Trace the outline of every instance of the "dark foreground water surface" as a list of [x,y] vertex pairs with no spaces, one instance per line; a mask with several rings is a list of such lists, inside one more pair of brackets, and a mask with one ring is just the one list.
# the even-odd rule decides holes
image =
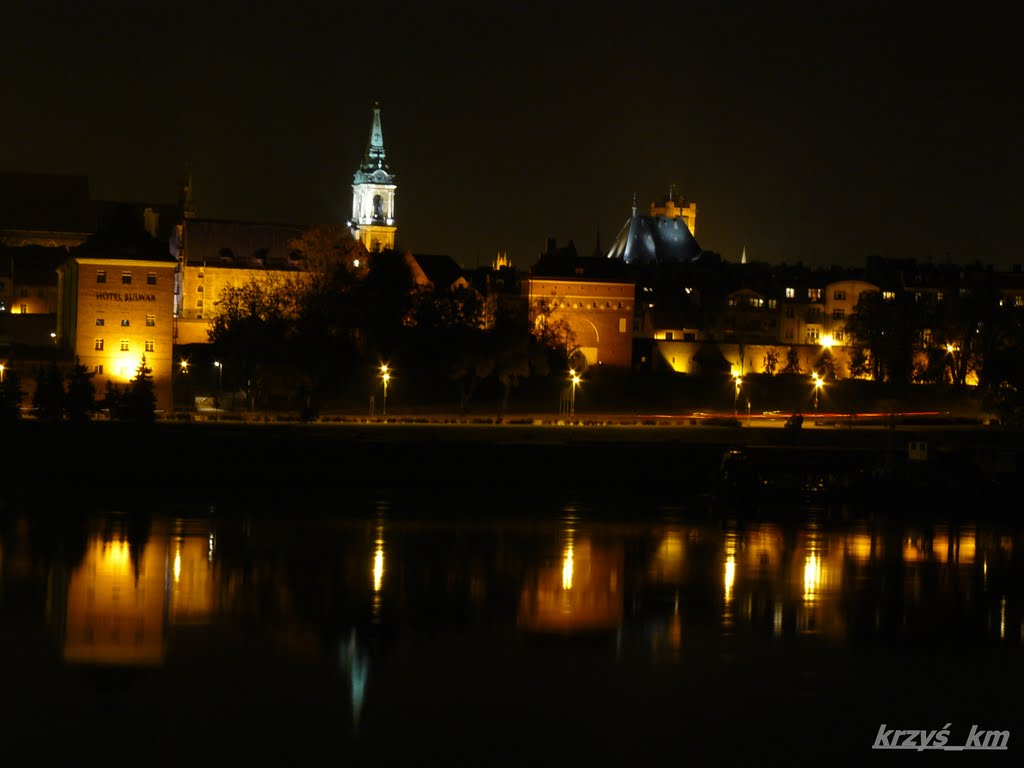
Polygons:
[[[958,765],[1018,761],[1023,734],[1024,538],[1012,514],[979,520],[967,508],[874,513],[870,509],[798,506],[735,516],[709,502],[651,507],[556,498],[512,509],[491,498],[453,509],[446,501],[369,495],[287,505],[275,500],[238,509],[180,500],[133,509],[61,510],[20,505],[0,512],[0,765],[445,765],[842,764],[947,762]],[[882,747],[909,740],[888,730],[948,731],[946,745],[970,745],[972,726],[979,745],[1008,746],[1007,751],[889,751],[877,749],[883,723]]]

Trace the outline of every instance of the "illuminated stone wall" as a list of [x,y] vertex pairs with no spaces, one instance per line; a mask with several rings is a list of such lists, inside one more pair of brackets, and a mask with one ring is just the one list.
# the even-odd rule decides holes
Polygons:
[[574,336],[569,349],[577,348],[586,358],[588,365],[627,367],[632,363],[632,322],[635,290],[633,283],[625,283],[547,278],[530,278],[523,282],[532,318],[544,314],[549,321],[566,320]]

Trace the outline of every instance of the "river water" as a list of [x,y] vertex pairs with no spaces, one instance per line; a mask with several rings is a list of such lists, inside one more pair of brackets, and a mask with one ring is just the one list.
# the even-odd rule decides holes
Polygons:
[[244,510],[182,502],[138,510],[101,508],[73,513],[6,508],[0,519],[0,735],[6,764],[60,765],[97,760],[178,766],[216,764],[360,765],[639,764],[660,758],[691,765],[748,763],[776,757],[791,764],[863,764],[883,757],[919,760],[971,756],[929,749],[923,754],[885,753],[879,748],[908,740],[887,730],[948,731],[947,745],[964,745],[974,731],[1008,732],[1008,758],[1024,737],[1020,696],[1024,656],[1024,538],[1013,518],[977,519],[967,511],[906,510],[881,516],[868,509],[798,506],[735,515],[703,499],[673,507],[553,498],[527,508],[498,502],[444,504],[402,495],[371,494],[325,502],[246,504]]

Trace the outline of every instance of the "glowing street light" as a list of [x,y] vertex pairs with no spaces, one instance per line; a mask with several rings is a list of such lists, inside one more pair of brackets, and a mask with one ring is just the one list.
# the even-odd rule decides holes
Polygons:
[[575,410],[575,394],[577,386],[581,383],[581,379],[579,375],[574,369],[570,369],[569,371],[572,387],[570,405],[570,416],[574,416]]
[[743,380],[741,374],[736,371],[733,375],[735,387],[734,402],[734,416],[738,417],[738,400]]
[[218,389],[221,393],[223,391],[222,380],[223,368],[223,364],[219,361],[214,361],[214,365],[218,371]]
[[811,374],[814,386],[814,410],[816,416],[818,412],[819,398],[819,394],[824,385],[824,381],[816,372]]
[[5,369],[5,365],[1,363],[0,364],[0,384],[4,383],[3,382],[3,378]]
[[180,359],[180,369],[183,374],[188,372],[189,363],[187,359]]
[[388,365],[386,363],[382,363],[380,367],[380,375],[383,386],[383,407],[382,409],[383,417],[386,418],[387,391],[390,378],[390,373]]

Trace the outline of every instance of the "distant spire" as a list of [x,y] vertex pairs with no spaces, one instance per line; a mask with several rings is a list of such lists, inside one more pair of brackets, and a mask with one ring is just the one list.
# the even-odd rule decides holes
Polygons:
[[370,135],[363,163],[362,170],[367,171],[379,169],[387,171],[387,165],[385,159],[385,154],[380,115],[381,110],[380,101],[375,101],[373,108],[373,117]]
[[637,195],[634,191],[632,202],[632,216],[635,217],[637,210]]
[[179,195],[179,203],[181,210],[181,214],[184,219],[196,218],[196,213],[192,191],[193,184],[192,179],[192,169],[191,162],[186,162],[185,170]]
[[745,245],[744,245],[741,257],[741,264],[746,264],[747,262],[747,258]]

